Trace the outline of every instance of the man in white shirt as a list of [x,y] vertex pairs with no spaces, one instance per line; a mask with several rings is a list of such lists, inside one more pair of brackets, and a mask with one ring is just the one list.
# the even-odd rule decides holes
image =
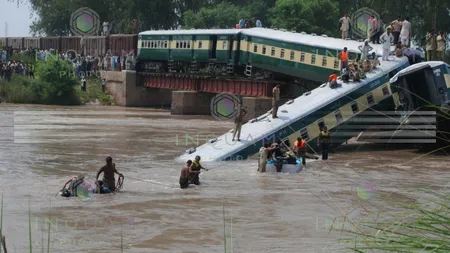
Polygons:
[[409,21],[409,17],[405,17],[407,18],[400,24],[402,24],[401,33],[400,31],[400,36],[401,44],[409,47],[410,40],[411,36],[411,24]]
[[345,15],[338,21],[342,23],[340,30],[342,31],[342,39],[344,39],[344,40],[348,37],[349,25],[351,21],[351,20],[346,13]]
[[380,40],[382,44],[383,49],[383,53],[382,60],[384,61],[388,61],[388,58],[390,51],[391,46],[394,40],[394,37],[391,32],[391,28],[389,26],[386,30],[386,31],[380,38]]
[[446,39],[444,33],[441,31],[439,35],[437,37],[437,50],[436,48],[437,54],[437,59],[443,61],[444,59],[445,52],[446,46]]

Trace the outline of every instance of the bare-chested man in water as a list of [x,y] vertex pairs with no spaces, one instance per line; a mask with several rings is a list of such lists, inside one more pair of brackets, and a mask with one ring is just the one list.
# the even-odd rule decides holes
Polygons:
[[115,173],[119,174],[118,175],[123,177],[123,174],[118,172],[115,167],[115,163],[112,162],[112,158],[107,156],[106,161],[106,165],[103,166],[98,172],[96,178],[97,182],[99,177],[102,172],[104,173],[102,181],[111,192],[114,192],[116,188],[115,181]]

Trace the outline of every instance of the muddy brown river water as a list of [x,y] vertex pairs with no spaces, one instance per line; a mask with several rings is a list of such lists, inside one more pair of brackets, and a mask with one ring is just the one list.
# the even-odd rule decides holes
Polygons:
[[[341,226],[344,215],[356,221],[369,217],[368,210],[382,210],[386,212],[401,212],[390,203],[397,200],[425,203],[427,195],[419,189],[426,188],[449,192],[450,160],[446,155],[424,155],[412,150],[389,150],[369,145],[350,145],[330,154],[330,160],[309,162],[305,171],[295,175],[279,174],[260,174],[256,172],[256,161],[204,163],[210,170],[201,174],[202,185],[183,190],[179,189],[178,180],[182,163],[174,159],[193,145],[192,140],[186,145],[186,136],[199,136],[199,142],[204,142],[207,136],[220,135],[234,126],[229,122],[217,122],[210,117],[192,116],[172,116],[166,110],[87,106],[79,107],[63,107],[24,105],[2,105],[0,109],[0,182],[3,195],[3,232],[7,239],[8,252],[29,252],[29,229],[31,220],[31,235],[35,252],[47,251],[48,227],[50,223],[51,252],[119,252],[122,239],[125,253],[156,252],[224,252],[224,233],[223,210],[225,206],[226,236],[227,252],[306,252],[345,252],[346,245],[336,241],[344,235],[337,231],[330,231],[331,226]],[[112,156],[119,171],[125,174],[124,190],[114,195],[95,195],[82,198],[63,198],[55,195],[71,176],[85,173],[88,182],[93,183],[95,175],[108,155]]]

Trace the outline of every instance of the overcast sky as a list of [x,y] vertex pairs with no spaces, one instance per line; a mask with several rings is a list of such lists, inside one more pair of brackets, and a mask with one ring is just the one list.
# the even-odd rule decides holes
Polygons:
[[6,0],[0,0],[0,37],[5,37],[5,22],[8,28],[7,31],[7,37],[23,37],[30,36],[29,27],[33,20],[30,17],[31,12],[28,4],[20,4],[18,8],[16,2],[12,3]]

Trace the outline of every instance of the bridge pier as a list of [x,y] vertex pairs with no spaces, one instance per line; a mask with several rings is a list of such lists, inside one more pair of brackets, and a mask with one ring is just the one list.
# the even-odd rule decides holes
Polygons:
[[210,106],[211,101],[216,94],[212,93],[205,92],[189,91],[179,91],[177,90],[172,92],[171,115],[211,115]]
[[114,96],[115,103],[118,105],[128,107],[133,107],[152,106],[156,107],[169,106],[171,103],[172,92],[171,90],[155,88],[145,87],[136,72],[127,70],[128,71],[101,71],[101,79],[105,78],[107,82],[106,90]]

